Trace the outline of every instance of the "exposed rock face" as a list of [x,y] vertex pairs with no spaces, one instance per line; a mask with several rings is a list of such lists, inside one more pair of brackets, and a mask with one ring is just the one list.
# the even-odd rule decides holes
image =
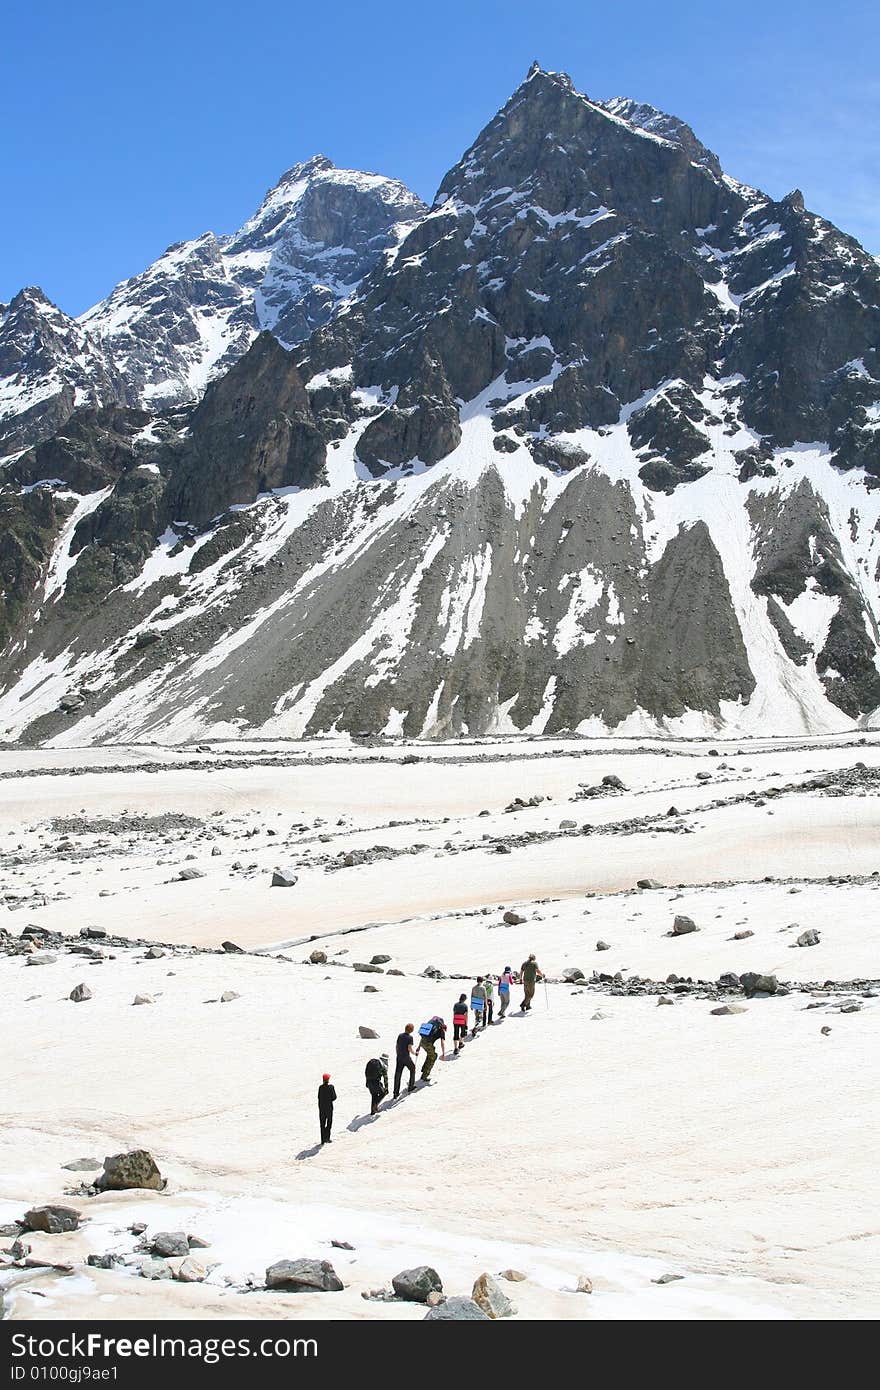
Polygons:
[[[155,411],[83,403],[62,430],[8,465],[0,508],[9,525],[0,546],[4,586],[0,738],[129,739],[242,727],[284,737],[325,731],[416,736],[634,728],[795,732],[851,728],[880,708],[880,429],[880,272],[875,260],[791,195],[777,203],[721,174],[717,160],[681,120],[622,99],[601,103],[577,93],[566,76],[534,70],[444,179],[431,210],[317,162],[281,180],[242,240],[177,248],[157,278],[129,283],[116,306],[140,304],[174,272],[191,307],[222,261],[227,292],[255,255],[248,291],[273,333],[224,338],[236,360],[194,409]],[[152,392],[168,362],[144,326],[137,370]],[[324,298],[310,279],[339,252],[346,264]]]

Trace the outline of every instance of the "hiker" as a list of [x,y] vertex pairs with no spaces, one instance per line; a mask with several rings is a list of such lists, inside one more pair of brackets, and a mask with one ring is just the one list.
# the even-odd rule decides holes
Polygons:
[[459,998],[453,1006],[454,1050],[455,1055],[462,1050],[466,1039],[468,1024],[468,1006],[466,993],[462,993]]
[[322,1083],[318,1090],[318,1102],[321,1144],[331,1143],[331,1133],[334,1103],[337,1098],[336,1090],[330,1083],[330,1074],[324,1073]]
[[371,1096],[371,1115],[377,1115],[380,1102],[387,1095],[388,1091],[387,1056],[383,1054],[382,1059],[374,1058],[369,1060],[365,1068],[365,1082]]
[[408,1023],[402,1033],[396,1039],[396,1064],[395,1068],[393,1098],[399,1099],[402,1076],[405,1068],[409,1073],[408,1091],[413,1092],[415,1085],[415,1065],[412,1057],[414,1024]]
[[505,1015],[510,1002],[510,993],[511,987],[514,981],[514,976],[510,966],[505,966],[503,971],[498,981],[498,990],[500,1006],[499,1019],[503,1019]]
[[472,988],[471,995],[471,1007],[474,1013],[474,1022],[472,1032],[472,1037],[476,1036],[478,1028],[485,1027],[485,1013],[487,998],[483,977],[479,976]]
[[445,1060],[445,1046],[446,1026],[444,1020],[438,1016],[434,1016],[426,1023],[421,1026],[419,1032],[420,1040],[416,1053],[416,1057],[423,1049],[426,1057],[421,1070],[421,1079],[425,1084],[430,1084],[430,1074],[437,1059],[436,1048],[436,1043],[439,1039],[441,1047],[441,1055]]
[[486,1026],[492,1025],[494,1012],[494,985],[491,975],[487,974],[485,978],[484,985],[486,993]]
[[523,985],[524,996],[521,1007],[524,1013],[530,1011],[533,997],[535,992],[537,978],[543,979],[543,973],[537,964],[535,955],[532,953],[522,965],[520,971],[520,975]]

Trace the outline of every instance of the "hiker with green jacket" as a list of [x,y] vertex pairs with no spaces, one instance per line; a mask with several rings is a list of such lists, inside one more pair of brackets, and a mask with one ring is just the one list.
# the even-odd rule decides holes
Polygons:
[[537,963],[533,952],[521,966],[520,974],[523,985],[524,995],[521,1007],[523,1013],[530,1011],[532,1001],[535,991],[537,978],[544,979],[543,973]]

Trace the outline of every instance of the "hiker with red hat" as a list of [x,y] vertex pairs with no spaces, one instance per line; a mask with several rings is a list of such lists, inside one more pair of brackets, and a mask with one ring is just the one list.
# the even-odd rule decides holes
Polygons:
[[330,1083],[330,1074],[324,1073],[321,1085],[318,1089],[318,1102],[320,1129],[320,1141],[322,1145],[331,1142],[331,1132],[333,1117],[333,1106],[337,1097],[335,1089]]

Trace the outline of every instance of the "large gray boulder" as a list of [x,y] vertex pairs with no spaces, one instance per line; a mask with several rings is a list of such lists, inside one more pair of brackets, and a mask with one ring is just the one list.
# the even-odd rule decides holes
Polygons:
[[298,881],[298,877],[293,871],[289,870],[276,868],[273,873],[271,882],[271,886],[291,887],[296,885]]
[[688,916],[681,914],[677,914],[674,919],[672,931],[674,935],[688,934],[699,930],[695,922]]
[[517,1310],[491,1275],[483,1273],[475,1281],[472,1292],[472,1299],[491,1320],[513,1316]]
[[392,1278],[392,1286],[395,1294],[403,1300],[417,1302],[426,1302],[429,1293],[435,1292],[442,1293],[443,1289],[442,1282],[436,1270],[428,1266],[419,1266],[401,1272]]
[[69,996],[69,999],[74,1002],[83,1002],[92,998],[92,992],[86,984],[80,983],[74,987]]
[[799,935],[796,943],[798,947],[811,947],[819,944],[820,939],[819,932],[815,929],[808,929]]
[[162,1190],[165,1184],[154,1158],[148,1151],[141,1149],[104,1157],[104,1170],[97,1180],[97,1186],[104,1190],[120,1190],[137,1189]]
[[265,1280],[267,1289],[275,1289],[292,1292],[327,1291],[341,1291],[345,1287],[329,1262],[312,1259],[280,1260],[266,1269]]
[[747,997],[751,997],[757,994],[764,994],[771,995],[776,993],[778,988],[778,982],[775,975],[766,975],[753,972],[747,972],[740,976],[740,984]]
[[471,1298],[459,1296],[454,1296],[446,1299],[443,1303],[429,1309],[424,1320],[489,1320],[487,1315],[479,1305]]
[[155,1235],[150,1245],[151,1253],[158,1257],[167,1258],[189,1255],[189,1243],[186,1233],[179,1231],[174,1232],[160,1232]]

